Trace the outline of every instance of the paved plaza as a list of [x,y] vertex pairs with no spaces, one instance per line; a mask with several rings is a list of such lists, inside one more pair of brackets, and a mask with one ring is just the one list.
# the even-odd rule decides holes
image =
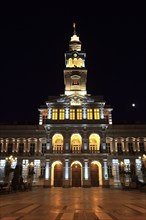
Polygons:
[[8,194],[4,193],[0,195],[0,219],[3,220],[69,220],[146,220],[146,194],[137,190],[126,191],[118,189],[96,188],[50,188],[34,187],[32,191],[22,192],[12,192]]

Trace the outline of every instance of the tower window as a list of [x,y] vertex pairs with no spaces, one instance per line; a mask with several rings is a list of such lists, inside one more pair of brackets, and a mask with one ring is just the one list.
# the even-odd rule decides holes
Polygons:
[[92,110],[93,109],[87,109],[87,118],[88,120],[92,120],[93,119]]
[[77,109],[77,120],[82,120],[82,109]]
[[74,79],[72,83],[72,85],[79,85],[79,81],[76,79]]
[[60,109],[59,112],[59,118],[60,120],[64,120],[65,117],[64,113],[64,109]]
[[70,120],[75,120],[75,109],[70,109]]
[[100,118],[99,109],[94,109],[94,118],[95,120],[99,120]]
[[52,120],[57,120],[58,118],[58,109],[52,109]]

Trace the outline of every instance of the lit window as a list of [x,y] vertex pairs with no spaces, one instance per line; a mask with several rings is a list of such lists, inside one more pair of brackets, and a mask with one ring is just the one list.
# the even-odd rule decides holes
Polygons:
[[94,118],[95,120],[99,120],[100,118],[99,109],[94,109]]
[[58,118],[58,109],[52,109],[52,120],[57,120]]
[[44,110],[42,113],[43,118],[44,120],[48,118],[48,114],[47,110]]
[[77,120],[82,120],[82,109],[77,109]]
[[75,109],[70,109],[70,120],[75,120]]
[[71,67],[69,68],[73,67],[73,62],[71,58],[69,58],[68,63],[68,67]]
[[60,120],[64,120],[64,109],[60,109],[59,112],[59,118]]
[[87,118],[88,120],[92,120],[93,119],[92,110],[93,109],[87,109]]
[[74,67],[77,67],[78,63],[77,58],[74,58],[73,61]]
[[74,79],[72,83],[72,85],[79,85],[79,81],[76,79]]
[[82,67],[83,65],[83,61],[80,57],[78,60],[78,67]]

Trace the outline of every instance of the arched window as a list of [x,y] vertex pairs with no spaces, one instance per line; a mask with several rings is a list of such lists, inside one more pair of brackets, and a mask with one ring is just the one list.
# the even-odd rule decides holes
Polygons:
[[77,66],[79,67],[83,67],[83,61],[80,57],[78,60],[78,62]]
[[78,66],[78,62],[76,57],[75,59],[74,57],[73,62],[74,67],[77,67]]
[[52,139],[52,141],[53,151],[58,152],[62,151],[63,149],[63,136],[60,134],[55,134]]
[[90,135],[89,140],[89,150],[92,152],[99,152],[100,150],[100,136],[97,134],[94,133]]
[[73,63],[72,58],[69,58],[68,61],[68,66],[69,68],[73,67]]
[[71,137],[71,148],[73,153],[76,153],[81,152],[82,143],[82,139],[80,135],[81,134],[73,134]]

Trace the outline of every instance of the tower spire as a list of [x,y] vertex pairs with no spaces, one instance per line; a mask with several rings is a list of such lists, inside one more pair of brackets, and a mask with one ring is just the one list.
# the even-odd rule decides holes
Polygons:
[[76,35],[76,24],[77,23],[73,22],[73,27],[74,29],[73,34]]

